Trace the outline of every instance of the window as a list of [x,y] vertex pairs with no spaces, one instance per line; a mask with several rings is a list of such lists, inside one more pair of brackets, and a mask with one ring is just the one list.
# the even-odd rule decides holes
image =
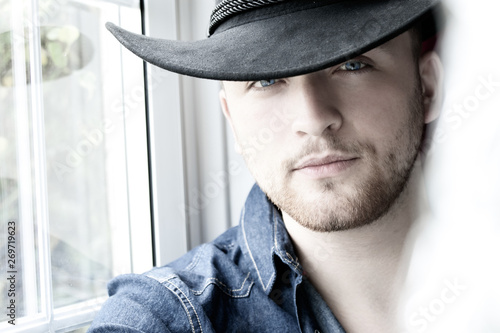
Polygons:
[[[199,244],[210,240],[238,221],[239,210],[253,181],[246,170],[242,159],[233,152],[232,136],[225,123],[218,102],[218,82],[181,77],[148,65],[122,47],[103,26],[108,21],[140,34],[143,26],[146,34],[155,37],[186,40],[205,38],[206,29],[213,2],[201,0],[0,0],[0,288],[2,307],[9,314],[6,304],[15,303],[15,326],[8,322],[13,318],[1,313],[0,330],[7,332],[84,332],[107,297],[106,283],[113,277],[128,272],[140,273],[167,263]],[[16,295],[9,296],[12,286]],[[11,269],[8,260],[15,260]]]
[[104,27],[105,21],[112,21],[132,31],[141,32],[141,13],[138,1],[20,0],[0,0],[0,289],[3,311],[0,324],[0,330],[38,332],[67,331],[88,325],[107,296],[106,283],[117,274],[145,271],[153,265],[149,190],[144,78],[143,62],[124,51]]

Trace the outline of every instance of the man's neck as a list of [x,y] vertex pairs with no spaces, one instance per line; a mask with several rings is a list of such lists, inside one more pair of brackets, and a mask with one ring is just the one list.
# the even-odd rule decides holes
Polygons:
[[397,304],[406,272],[406,267],[403,256],[406,237],[411,226],[417,217],[416,198],[419,189],[420,173],[420,164],[417,163],[406,188],[389,212],[382,218],[366,226],[346,231],[327,233],[314,232],[300,225],[283,211],[283,216],[286,227],[295,246],[296,252],[307,276],[328,304],[330,308],[347,332],[397,332]]

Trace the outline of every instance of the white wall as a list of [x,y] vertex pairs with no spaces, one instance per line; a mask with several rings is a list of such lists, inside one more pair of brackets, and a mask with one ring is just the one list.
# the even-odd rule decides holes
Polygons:
[[500,307],[500,270],[498,264],[500,229],[500,122],[500,67],[497,60],[500,56],[500,46],[497,35],[500,28],[498,17],[500,4],[487,0],[447,0],[446,4],[449,10],[447,30],[442,48],[446,82],[444,104],[428,161],[426,183],[432,213],[419,225],[413,250],[405,302],[406,306],[405,326],[408,332],[500,332],[500,321],[498,314]]

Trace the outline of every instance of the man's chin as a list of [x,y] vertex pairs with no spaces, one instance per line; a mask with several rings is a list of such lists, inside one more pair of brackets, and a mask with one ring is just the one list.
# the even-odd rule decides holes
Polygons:
[[314,211],[303,209],[298,209],[285,211],[291,218],[299,224],[308,229],[317,232],[333,232],[344,231],[363,227],[370,224],[374,221],[373,217],[365,216],[356,216],[356,214],[352,212],[347,212],[343,209],[330,206],[331,210],[322,209],[318,209]]
[[294,202],[293,205],[298,205],[306,207],[319,205],[326,206],[330,206],[340,198],[352,195],[356,192],[356,188],[359,184],[354,180],[349,179],[327,178],[323,178],[321,179],[293,179],[286,188],[281,191],[281,194],[277,195],[282,203],[289,201]]
[[376,177],[366,181],[359,180],[354,183],[327,180],[317,181],[312,184],[304,184],[300,187],[281,191],[279,195],[268,194],[275,205],[285,212],[295,221],[304,227],[317,232],[331,232],[342,231],[359,228],[370,224],[385,215],[390,209],[403,189],[404,184],[391,188],[390,183]]
[[346,194],[342,191],[335,191],[336,184],[327,183],[326,188],[316,189],[305,189],[299,194],[289,195],[285,198],[274,198],[270,197],[274,204],[298,223],[304,227],[313,231],[320,232],[330,232],[347,230],[361,227],[372,222],[373,219],[368,216],[370,214],[363,213],[363,207],[355,207],[352,202],[362,202],[361,199],[346,199]]

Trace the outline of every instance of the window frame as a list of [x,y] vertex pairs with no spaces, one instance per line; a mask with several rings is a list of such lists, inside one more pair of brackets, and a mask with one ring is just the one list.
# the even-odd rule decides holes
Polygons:
[[[134,115],[141,115],[138,121],[124,121],[122,131],[125,141],[134,143],[126,146],[129,207],[125,215],[129,220],[129,228],[115,237],[129,237],[131,254],[130,272],[141,273],[153,267],[167,264],[199,244],[208,241],[238,222],[237,214],[254,180],[245,169],[243,160],[232,151],[234,142],[220,108],[218,98],[219,82],[189,78],[165,71],[145,63],[141,72],[132,73],[122,70],[124,95],[137,84],[139,78],[145,87],[144,94],[135,96],[142,102],[134,108]],[[0,325],[7,332],[65,332],[90,324],[106,299],[102,297],[53,310],[50,264],[50,236],[48,232],[47,189],[46,178],[42,83],[40,72],[34,72],[30,89],[34,89],[36,113],[37,135],[36,148],[43,154],[37,155],[37,163],[44,167],[38,168],[35,176],[37,195],[37,216],[43,216],[43,227],[38,229],[38,241],[42,246],[40,263],[44,268],[41,289],[42,307],[41,314],[35,307],[27,317],[16,318],[16,327]],[[208,19],[213,4],[204,0],[70,0],[88,5],[109,3],[121,5],[116,23],[129,31],[172,40],[192,40],[205,38]],[[39,68],[40,50],[39,28],[33,24],[30,29],[32,55],[31,68]],[[223,173],[228,177],[221,183],[216,181],[218,192],[206,205],[200,206],[198,200],[208,186],[214,183],[214,175]],[[41,0],[11,0],[18,17],[22,17],[24,4],[29,2],[31,15],[38,12],[37,4]],[[143,61],[121,46],[122,67],[127,69],[127,64],[139,65]],[[230,175],[227,171],[236,162],[243,169],[240,175]],[[141,8],[142,22],[130,17],[131,12]],[[22,117],[29,119],[29,102],[24,100]],[[103,43],[118,43],[111,34],[104,34]],[[18,31],[24,31],[22,20],[16,20]],[[24,54],[24,46],[19,46],[18,54]],[[37,258],[33,257],[31,263],[35,270]],[[32,179],[24,178],[30,187]],[[141,163],[133,165],[139,156]],[[24,61],[19,61],[18,66],[24,66]]]

